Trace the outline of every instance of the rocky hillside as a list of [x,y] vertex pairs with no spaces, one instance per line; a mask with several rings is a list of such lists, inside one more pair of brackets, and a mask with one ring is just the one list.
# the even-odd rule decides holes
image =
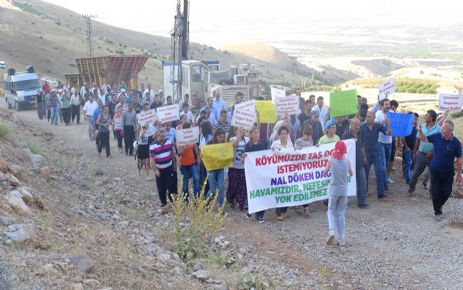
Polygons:
[[[0,60],[6,61],[7,65],[20,69],[32,63],[40,73],[57,77],[63,79],[64,74],[77,72],[74,59],[86,56],[86,33],[84,23],[80,15],[64,8],[38,0],[25,1],[21,0],[0,0],[0,40]],[[151,83],[157,88],[162,83],[161,60],[167,58],[170,54],[170,39],[163,37],[122,29],[94,21],[93,29],[94,33],[94,56],[146,54],[150,57],[140,77],[140,82]],[[219,60],[224,68],[243,63],[254,63],[263,73],[263,79],[267,80],[300,84],[301,80],[311,78],[314,71],[317,82],[323,83],[342,81],[319,73],[293,60],[284,60],[285,63],[274,63],[270,60],[259,59],[238,53],[231,53],[225,50],[218,50],[212,47],[191,43],[190,48],[190,55],[193,59],[204,60]]]
[[[86,124],[50,127],[46,120],[39,121],[34,111],[11,113],[0,108],[0,258],[0,290],[54,289],[64,290],[175,289],[275,289],[283,285],[291,286],[295,289],[301,289],[308,285],[328,285],[344,279],[336,274],[326,273],[320,277],[318,273],[319,265],[309,259],[299,257],[257,223],[251,223],[242,212],[230,212],[224,226],[209,244],[183,248],[188,244],[175,245],[175,215],[171,207],[167,215],[159,211],[158,200],[154,181],[146,181],[136,171],[136,163],[133,158],[120,155],[112,144],[112,158],[97,158],[94,144],[85,137]],[[207,246],[207,255],[180,256],[178,255]],[[187,221],[182,220],[183,226],[188,226]]]

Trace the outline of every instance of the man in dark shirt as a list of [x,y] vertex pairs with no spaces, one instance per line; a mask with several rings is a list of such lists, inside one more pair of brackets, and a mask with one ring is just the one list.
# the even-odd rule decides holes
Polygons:
[[117,100],[117,96],[116,95],[112,95],[111,98],[112,99],[108,102],[109,112],[112,120],[114,118],[115,112],[115,108],[118,102]]
[[306,120],[302,125],[302,128],[304,128],[304,124],[308,123],[312,128],[313,132],[312,136],[313,142],[313,144],[318,144],[319,139],[324,135],[322,124],[320,123],[319,116],[319,111],[315,111],[311,112],[311,118],[310,120]]
[[154,97],[154,101],[151,103],[150,108],[151,109],[156,109],[162,106],[163,106],[161,98],[157,93]]
[[[441,133],[430,135],[426,137],[420,126],[418,129],[419,137],[422,142],[426,141],[431,142],[434,146],[434,154],[432,159],[430,168],[431,178],[431,191],[435,217],[438,221],[442,220],[442,208],[450,196],[452,191],[453,179],[454,173],[456,177],[457,184],[461,184],[462,178],[462,150],[460,141],[453,135],[454,125],[452,121],[446,120],[443,125]],[[454,164],[456,158],[457,170],[455,172]]]
[[298,117],[299,120],[301,125],[302,126],[306,120],[310,120],[311,118],[311,111],[313,106],[311,105],[309,100],[307,100],[306,102],[305,100],[305,105],[304,110]]
[[227,120],[227,112],[226,110],[222,110],[220,113],[220,117],[217,123],[214,125],[213,130],[213,134],[214,134],[216,130],[220,129],[224,132],[228,133],[228,132],[230,128],[230,124]]
[[350,139],[356,139],[356,170],[357,192],[357,202],[359,208],[364,208],[368,206],[366,203],[366,187],[367,179],[365,171],[365,166],[366,162],[365,153],[363,147],[362,138],[360,138],[360,120],[357,118],[352,118],[350,121],[349,130],[345,132],[342,138],[343,140]]
[[344,117],[337,117],[336,120],[336,135],[340,136],[341,137],[348,131],[349,127],[349,122],[348,118]]
[[367,113],[366,124],[361,125],[360,132],[360,138],[363,145],[366,158],[365,172],[367,181],[366,191],[368,194],[368,179],[370,170],[372,163],[375,167],[375,173],[376,177],[377,189],[378,198],[385,198],[385,187],[384,189],[386,169],[384,162],[384,158],[381,158],[379,152],[378,141],[379,133],[381,132],[384,134],[390,134],[391,132],[390,124],[388,119],[386,119],[386,127],[378,123],[375,123],[375,114],[370,111]]

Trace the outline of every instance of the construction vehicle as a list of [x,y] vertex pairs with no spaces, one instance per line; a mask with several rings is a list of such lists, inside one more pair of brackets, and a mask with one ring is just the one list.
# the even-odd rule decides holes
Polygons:
[[[195,107],[201,106],[205,103],[208,96],[212,96],[213,92],[217,90],[219,91],[223,100],[229,105],[233,104],[235,95],[240,92],[243,96],[243,100],[253,99],[259,96],[259,72],[255,67],[255,65],[243,64],[238,67],[234,66],[224,71],[220,71],[220,63],[217,61],[206,61],[186,60],[181,62],[181,70],[182,74],[181,81],[181,92],[184,94],[189,94],[191,103]],[[168,61],[162,61],[164,92],[165,96],[174,96],[177,101],[180,101],[182,97],[179,93],[177,79],[172,79],[177,73],[178,65]]]
[[184,0],[182,9],[181,1],[177,0],[177,2],[174,26],[171,32],[171,61],[162,61],[164,93],[165,96],[172,96],[174,100],[180,101],[183,97],[183,94],[189,94],[192,107],[201,107],[205,102],[207,97],[212,95],[215,90],[219,90],[223,99],[227,104],[231,105],[234,101],[234,97],[238,92],[242,93],[245,100],[259,96],[259,83],[258,78],[259,74],[254,65],[245,64],[238,67],[232,67],[226,71],[220,71],[220,65],[219,61],[211,61],[205,60],[201,61],[188,59],[189,31],[189,0]]
[[31,108],[35,107],[37,99],[37,95],[41,88],[38,76],[35,72],[33,66],[28,66],[25,72],[16,72],[14,68],[9,68],[4,76],[3,86],[4,88],[4,94],[5,100],[9,109],[14,108],[18,111],[23,109],[27,107]]

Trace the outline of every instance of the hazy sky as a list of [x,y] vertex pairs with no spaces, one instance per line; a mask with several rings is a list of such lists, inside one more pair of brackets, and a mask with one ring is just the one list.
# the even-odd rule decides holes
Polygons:
[[[331,24],[342,25],[343,21],[355,22],[360,25],[392,24],[437,26],[463,22],[461,16],[463,5],[457,0],[320,0],[316,1],[308,0],[291,0],[277,1],[255,0],[190,0],[190,41],[216,45],[222,43],[249,40],[258,40],[283,37],[287,39],[296,38],[305,33],[309,34],[311,26],[322,23],[327,26]],[[173,24],[176,4],[176,0],[136,0],[124,1],[102,0],[45,0],[80,13],[90,13],[98,16],[97,20],[113,25],[159,35],[168,36]]]

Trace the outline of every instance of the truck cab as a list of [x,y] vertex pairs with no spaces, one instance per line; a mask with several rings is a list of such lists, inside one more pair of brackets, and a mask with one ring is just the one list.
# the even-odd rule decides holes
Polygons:
[[207,76],[208,70],[207,66],[203,62],[191,60],[182,61],[182,71],[183,75],[182,77],[183,93],[188,93],[190,96],[190,100],[193,106],[198,108],[205,103],[205,98],[207,95]]
[[37,95],[41,88],[38,76],[34,71],[32,67],[28,67],[26,72],[22,72],[16,73],[14,69],[9,68],[4,76],[4,94],[5,100],[9,109],[14,108],[18,111],[25,108],[31,108],[35,107],[36,103]]

